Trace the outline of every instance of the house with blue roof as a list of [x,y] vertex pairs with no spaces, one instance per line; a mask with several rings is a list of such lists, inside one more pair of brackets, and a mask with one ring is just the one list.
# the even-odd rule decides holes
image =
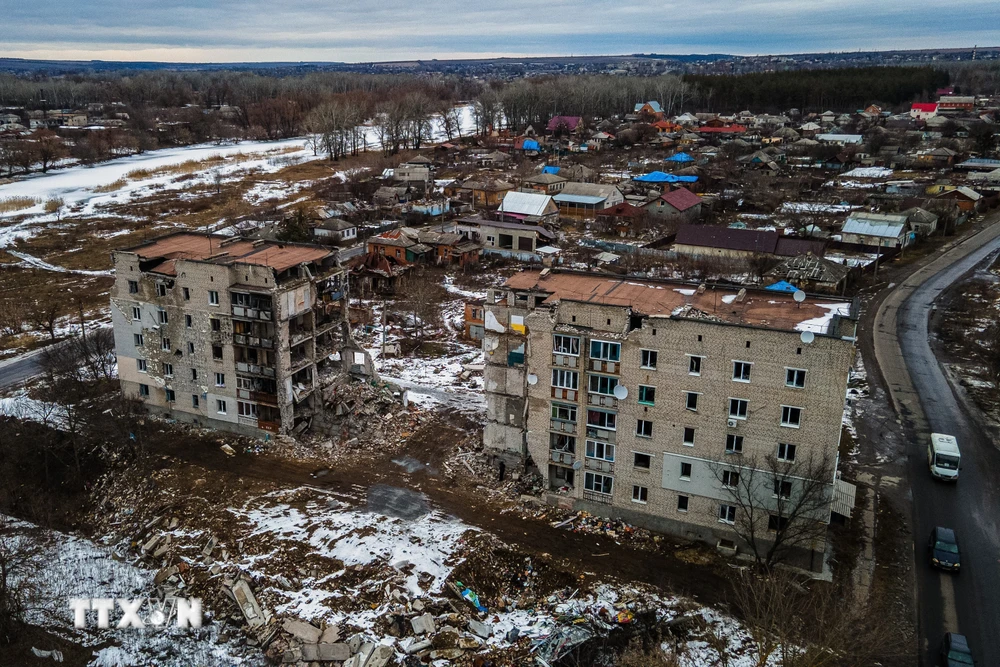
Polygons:
[[643,103],[636,103],[634,110],[635,115],[653,120],[662,120],[664,113],[659,102],[655,101],[648,101]]

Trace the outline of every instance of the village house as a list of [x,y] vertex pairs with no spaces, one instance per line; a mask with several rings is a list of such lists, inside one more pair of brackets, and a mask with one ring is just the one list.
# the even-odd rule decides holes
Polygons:
[[642,207],[648,215],[656,219],[683,222],[688,223],[697,220],[701,214],[703,202],[702,198],[683,187],[679,187],[663,194]]
[[595,221],[606,230],[611,231],[621,237],[633,235],[637,233],[649,217],[648,213],[643,207],[634,205],[627,201],[596,213]]
[[357,225],[339,218],[330,218],[321,221],[313,227],[313,233],[317,240],[330,242],[340,245],[349,245],[357,241]]
[[544,172],[526,178],[522,180],[521,191],[533,191],[548,195],[554,195],[559,193],[569,181],[565,178],[557,174]]
[[841,232],[841,240],[845,243],[895,248],[902,248],[911,243],[914,237],[908,229],[908,216],[904,214],[886,214],[863,212],[856,212],[851,214],[843,224]]
[[496,212],[502,220],[534,224],[551,224],[558,222],[559,210],[551,195],[532,192],[507,191]]
[[643,103],[636,103],[634,109],[634,114],[639,121],[649,123],[662,120],[664,117],[664,113],[658,101],[650,101]]
[[[768,459],[780,462],[776,480],[774,496],[764,495],[755,529],[763,536],[782,528],[783,501],[794,499],[804,486],[821,479],[823,503],[806,520],[829,524],[834,499],[849,496],[852,489],[836,476],[847,376],[855,356],[856,310],[851,304],[812,295],[800,304],[788,293],[553,270],[516,273],[501,290],[489,290],[485,305],[484,338],[487,417],[483,440],[487,452],[511,466],[531,461],[542,479],[544,501],[734,550],[742,550],[732,489],[736,474],[751,474]],[[789,560],[816,572],[822,568],[826,542],[821,531],[812,544],[802,545]]]
[[477,263],[481,250],[480,246],[458,233],[401,227],[395,230],[388,231],[368,239],[367,250],[369,255],[375,254],[391,257],[399,264],[404,266],[422,262],[431,262],[437,264],[454,264],[464,266]]
[[547,124],[546,131],[555,135],[571,134],[579,132],[583,129],[583,121],[582,117],[574,116],[553,116]]
[[593,218],[597,212],[614,206],[623,202],[624,198],[618,188],[612,185],[603,184],[568,182],[557,195],[553,196],[553,200],[557,205],[560,215],[575,218]]
[[786,282],[801,290],[813,293],[841,293],[846,284],[847,278],[850,272],[850,268],[844,264],[837,263],[809,253],[804,253],[791,257],[785,258],[773,269],[766,273],[768,277]]
[[925,121],[937,114],[938,107],[938,103],[912,103],[909,114],[911,118],[921,121]]
[[466,302],[464,310],[463,325],[463,337],[467,340],[482,341],[484,337],[484,323],[485,317],[484,300],[478,299],[472,301]]
[[965,186],[959,186],[936,195],[936,199],[953,201],[961,211],[968,213],[978,210],[982,195],[970,188]]
[[937,111],[940,113],[962,111],[972,111],[975,107],[975,96],[941,96],[938,101],[938,107]]
[[541,260],[541,257],[529,257],[528,255],[537,253],[538,249],[551,245],[556,239],[556,235],[541,226],[514,222],[485,220],[477,218],[464,218],[456,221],[455,230],[481,246],[484,254],[497,254],[502,256]]
[[484,180],[469,179],[459,185],[454,190],[460,199],[471,202],[477,208],[497,208],[507,192],[514,189],[514,185],[498,179],[491,179]]
[[697,258],[717,257],[731,259],[746,259],[759,255],[772,255],[782,257],[790,257],[809,252],[820,257],[824,254],[825,244],[823,240],[788,237],[773,231],[738,229],[705,225],[683,224],[678,229],[671,250],[682,256]]
[[323,407],[318,392],[322,375],[335,353],[352,371],[371,375],[370,360],[351,340],[342,338],[341,307],[347,288],[346,272],[339,264],[337,250],[322,246],[271,242],[189,232],[178,232],[131,248],[114,252],[115,281],[110,299],[119,377],[124,395],[140,401],[149,409],[186,422],[253,435],[288,433]]

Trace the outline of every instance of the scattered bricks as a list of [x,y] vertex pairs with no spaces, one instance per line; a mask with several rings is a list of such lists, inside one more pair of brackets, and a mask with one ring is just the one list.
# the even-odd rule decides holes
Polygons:
[[154,585],[159,586],[168,580],[172,576],[179,572],[179,568],[176,564],[168,567],[166,567],[160,570],[154,577]]
[[281,627],[287,632],[305,643],[312,644],[318,643],[322,635],[322,631],[309,623],[293,619],[285,619]]
[[412,601],[411,607],[413,611],[420,612],[424,611],[425,607],[424,603],[420,599]]
[[384,667],[388,664],[389,660],[393,658],[395,654],[392,647],[384,645],[377,645],[374,649],[364,667]]
[[345,643],[322,643],[318,645],[319,661],[345,661],[351,658],[351,652],[349,646]]
[[218,543],[218,539],[213,536],[209,540],[205,547],[203,548],[201,553],[205,556],[209,556],[212,552]]
[[340,638],[340,626],[332,625],[324,629],[323,633],[320,640],[320,644],[332,644],[338,642]]
[[171,544],[171,539],[168,535],[153,552],[152,554],[154,558],[158,558],[164,555],[169,549]]
[[434,633],[436,628],[433,616],[428,613],[410,619],[410,622],[413,628],[414,634],[429,634]]
[[163,539],[163,535],[157,534],[148,540],[140,549],[145,553],[151,553],[156,547],[159,542]]
[[492,634],[492,627],[488,624],[479,621],[471,618],[468,622],[468,629],[477,636],[483,639],[488,639]]

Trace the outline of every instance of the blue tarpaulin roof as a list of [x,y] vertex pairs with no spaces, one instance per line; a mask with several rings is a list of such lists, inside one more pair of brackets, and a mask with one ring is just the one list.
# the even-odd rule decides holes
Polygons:
[[666,162],[685,163],[694,161],[694,158],[685,152],[680,152],[665,159]]
[[558,174],[561,168],[562,167],[556,166],[544,166],[541,173],[548,174]]
[[522,145],[522,149],[526,151],[531,150],[537,151],[541,149],[537,141],[533,140],[525,140]]
[[634,177],[633,180],[635,181],[651,183],[693,183],[698,180],[698,176],[679,176],[659,171],[655,171],[641,176]]
[[765,287],[766,290],[780,292],[795,292],[798,288],[791,284],[786,281],[781,281]]

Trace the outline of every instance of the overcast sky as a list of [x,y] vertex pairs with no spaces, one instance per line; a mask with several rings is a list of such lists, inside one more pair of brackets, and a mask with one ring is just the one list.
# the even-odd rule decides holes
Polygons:
[[502,0],[491,2],[460,0],[111,0],[4,0],[0,6],[0,56],[48,59],[148,60],[197,62],[268,61],[359,61],[493,56],[615,54],[642,52],[763,54],[824,51],[995,46],[1000,42],[1000,0],[714,0],[710,2],[663,0]]

